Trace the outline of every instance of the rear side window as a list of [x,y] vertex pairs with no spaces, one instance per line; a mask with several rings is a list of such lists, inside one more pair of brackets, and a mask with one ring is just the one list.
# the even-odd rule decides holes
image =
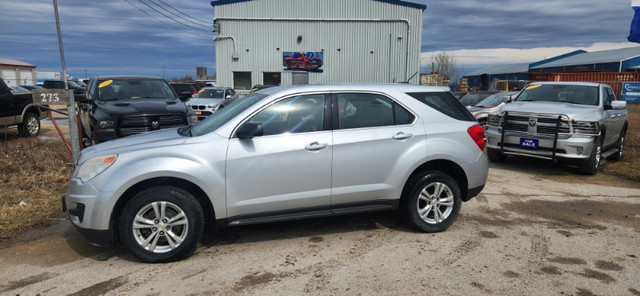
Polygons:
[[340,129],[360,128],[382,126],[411,124],[415,118],[410,112],[389,98],[384,96],[372,94],[349,93],[351,94],[337,94],[338,108],[338,125]]
[[452,118],[464,121],[476,121],[475,117],[449,92],[416,92],[414,93],[407,93],[408,95],[427,105]]

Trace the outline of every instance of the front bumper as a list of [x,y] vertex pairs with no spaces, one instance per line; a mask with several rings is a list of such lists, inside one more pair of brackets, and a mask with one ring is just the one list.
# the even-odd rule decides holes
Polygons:
[[[556,139],[547,137],[539,137],[535,135],[524,133],[516,134],[508,133],[503,136],[499,130],[495,128],[490,128],[486,130],[487,144],[487,148],[499,150],[505,154],[526,156],[546,159],[565,158],[563,159],[585,160],[589,158],[597,135],[564,135]],[[538,144],[536,148],[530,148],[521,146],[521,139],[526,139],[537,140]]]
[[110,220],[111,208],[108,203],[112,195],[112,192],[102,192],[97,190],[89,183],[82,183],[76,179],[72,179],[69,184],[69,189],[62,198],[63,210],[66,210],[68,216],[73,225],[85,238],[89,243],[99,246],[107,246],[111,244],[115,241],[113,229],[110,226]]

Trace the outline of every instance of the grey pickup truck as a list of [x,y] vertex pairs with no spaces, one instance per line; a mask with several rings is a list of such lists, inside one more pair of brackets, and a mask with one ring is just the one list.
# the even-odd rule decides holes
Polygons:
[[611,87],[605,84],[578,82],[536,82],[528,85],[512,103],[507,104],[500,110],[489,116],[486,133],[487,141],[487,154],[490,161],[501,162],[506,160],[507,155],[517,155],[561,161],[578,166],[578,170],[584,174],[593,175],[597,173],[602,159],[609,158],[616,161],[622,157],[627,126],[627,117],[626,102],[617,100]]
[[30,92],[12,92],[11,88],[8,87],[4,81],[0,77],[0,129],[17,125],[21,136],[30,137],[34,137],[38,135],[40,131],[40,119],[46,117],[46,112],[38,108],[34,103],[32,95]]

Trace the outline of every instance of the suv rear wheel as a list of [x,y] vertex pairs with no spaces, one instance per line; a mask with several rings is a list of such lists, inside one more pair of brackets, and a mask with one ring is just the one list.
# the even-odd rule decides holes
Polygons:
[[203,231],[204,216],[201,208],[195,198],[188,192],[179,188],[170,186],[152,187],[139,193],[128,203],[123,212],[120,224],[120,235],[125,246],[137,257],[146,262],[153,263],[171,261],[186,257],[194,251]]
[[455,220],[461,208],[461,195],[459,187],[456,181],[448,175],[438,171],[427,171],[422,175],[413,179],[409,193],[405,200],[407,213],[409,221],[416,227],[425,232],[438,232],[443,231],[449,227]]

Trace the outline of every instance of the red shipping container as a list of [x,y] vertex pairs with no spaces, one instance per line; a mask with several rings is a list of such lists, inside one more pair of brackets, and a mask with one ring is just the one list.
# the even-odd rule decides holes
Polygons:
[[622,82],[640,82],[640,73],[636,72],[594,72],[572,73],[562,73],[540,72],[529,72],[529,81],[533,82],[536,81],[573,81],[590,82],[601,83],[610,85],[613,89],[617,99],[620,99],[621,89]]

